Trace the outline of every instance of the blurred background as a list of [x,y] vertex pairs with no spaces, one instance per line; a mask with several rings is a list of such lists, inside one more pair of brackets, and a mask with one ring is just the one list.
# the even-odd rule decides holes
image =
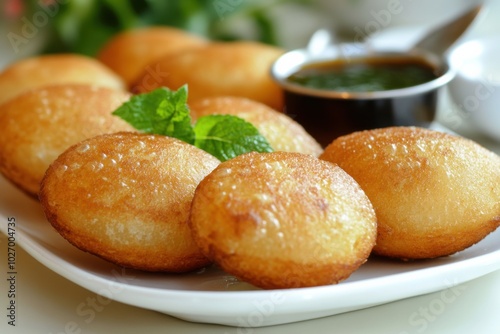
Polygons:
[[305,46],[314,31],[320,28],[331,28],[341,40],[347,41],[358,40],[395,26],[417,26],[438,24],[455,15],[478,0],[314,0],[127,0],[0,0],[0,67],[15,59],[38,53],[61,52],[75,52],[94,56],[106,40],[121,30],[150,25],[166,25],[178,27],[217,40],[251,39],[291,49]]
[[[59,52],[75,52],[94,56],[106,40],[118,32],[123,30],[152,25],[166,25],[176,27],[217,40],[252,39],[275,45],[299,46],[319,26],[327,24],[328,20],[327,15],[323,15],[314,1],[299,0],[131,0],[0,0],[1,14],[1,32],[0,57],[3,64],[7,63],[13,59],[36,53]],[[297,27],[297,19],[300,19],[300,29],[292,29]]]

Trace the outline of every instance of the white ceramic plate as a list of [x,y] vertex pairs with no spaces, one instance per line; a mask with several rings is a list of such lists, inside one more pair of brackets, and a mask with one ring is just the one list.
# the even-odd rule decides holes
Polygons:
[[372,258],[347,280],[337,285],[299,289],[262,291],[239,281],[216,268],[211,268],[192,274],[175,275],[146,273],[120,268],[79,250],[72,246],[55,232],[45,218],[38,203],[13,187],[0,177],[0,229],[7,235],[7,222],[10,217],[16,218],[15,237],[17,245],[23,247],[30,255],[55,272],[83,287],[104,297],[103,302],[110,299],[143,308],[154,310],[190,321],[246,327],[255,327],[288,323],[327,316],[377,305],[405,298],[451,288],[456,285],[481,276],[500,268],[500,229],[476,245],[453,256],[427,261],[405,263]]

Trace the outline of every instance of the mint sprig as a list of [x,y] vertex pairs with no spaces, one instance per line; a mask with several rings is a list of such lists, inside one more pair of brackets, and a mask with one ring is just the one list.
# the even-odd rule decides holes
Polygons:
[[172,91],[166,88],[160,88],[148,93],[132,96],[130,100],[121,105],[113,114],[119,116],[141,132],[164,135],[177,138],[191,144],[194,144],[195,135],[191,123],[190,113],[186,103],[187,99],[187,87],[183,86],[176,91]]
[[165,87],[159,88],[148,93],[136,95],[116,109],[112,114],[122,118],[138,130],[146,133],[163,135],[173,137],[184,141],[206,151],[222,161],[226,161],[239,155],[250,152],[272,152],[272,148],[267,141],[252,124],[236,116],[230,115],[210,115],[199,118],[193,127],[187,102],[188,90],[186,85],[174,91]]
[[271,152],[272,149],[267,141],[252,124],[238,117],[231,115],[207,115],[199,118],[194,128],[195,134],[195,140],[194,145],[210,153],[222,161],[228,160],[232,158],[250,151],[263,152]]

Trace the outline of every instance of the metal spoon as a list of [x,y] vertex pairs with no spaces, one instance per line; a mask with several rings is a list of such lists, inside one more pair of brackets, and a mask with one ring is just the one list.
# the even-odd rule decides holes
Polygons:
[[[473,7],[459,16],[445,23],[431,29],[425,33],[423,37],[418,38],[416,43],[413,44],[408,51],[415,49],[421,49],[429,51],[439,56],[443,55],[470,26],[482,9],[482,5],[478,5]],[[326,29],[319,29],[311,37],[306,48],[310,55],[315,55],[322,54],[324,50],[337,44],[338,48],[341,44],[330,30]],[[370,50],[374,53],[376,48],[372,47],[376,43],[377,36],[365,40],[364,44],[359,44],[358,47],[362,47],[366,50]]]
[[464,33],[471,25],[481,11],[483,5],[479,5],[474,7],[458,17],[437,27],[432,29],[419,41],[414,45],[412,49],[421,49],[429,51],[437,55],[442,56]]
[[308,44],[306,48],[311,56],[319,55],[323,53],[324,50],[330,46],[335,44],[336,42],[332,32],[329,29],[322,29],[316,30],[309,40]]

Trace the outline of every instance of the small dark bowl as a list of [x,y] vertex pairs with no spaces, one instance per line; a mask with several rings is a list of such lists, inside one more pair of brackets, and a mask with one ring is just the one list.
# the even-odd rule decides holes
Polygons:
[[[354,54],[349,54],[349,58],[343,55],[340,48],[328,49],[320,55],[311,55],[304,49],[290,51],[281,56],[272,66],[271,73],[275,81],[283,88],[284,96],[285,112],[292,118],[299,123],[324,147],[340,136],[356,131],[393,126],[413,126],[428,127],[435,117],[439,89],[447,84],[453,77],[453,73],[445,60],[427,52],[414,50],[410,53],[380,52],[372,53],[359,46]],[[288,81],[287,78],[305,65],[337,59],[349,60],[355,58],[394,57],[402,57],[407,56],[420,58],[431,65],[439,74],[437,78],[422,84],[406,88],[371,92],[348,92],[309,88]]]

